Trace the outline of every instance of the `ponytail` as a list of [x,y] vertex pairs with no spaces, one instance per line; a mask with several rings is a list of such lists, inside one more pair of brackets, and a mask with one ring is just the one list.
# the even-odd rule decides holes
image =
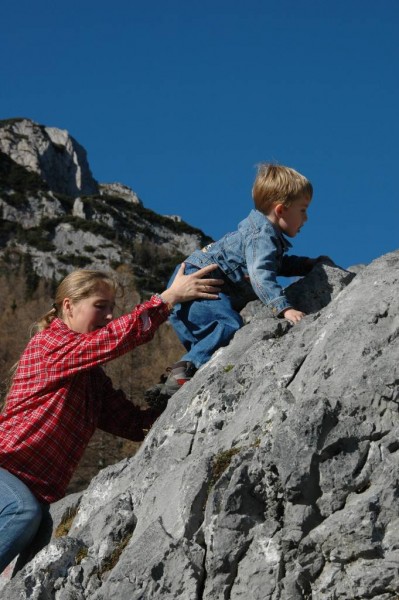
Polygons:
[[41,316],[33,325],[31,329],[32,334],[42,331],[48,328],[56,317],[58,316],[58,312],[57,305],[54,303],[51,309]]

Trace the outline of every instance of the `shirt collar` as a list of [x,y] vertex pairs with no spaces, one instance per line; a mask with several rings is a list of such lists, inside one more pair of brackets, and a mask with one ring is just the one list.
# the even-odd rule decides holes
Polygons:
[[262,218],[266,220],[266,222],[270,225],[277,236],[280,240],[283,247],[284,252],[285,251],[292,247],[292,246],[291,242],[287,239],[278,227],[267,218],[267,216],[262,213],[256,209],[255,208],[255,212],[262,216]]

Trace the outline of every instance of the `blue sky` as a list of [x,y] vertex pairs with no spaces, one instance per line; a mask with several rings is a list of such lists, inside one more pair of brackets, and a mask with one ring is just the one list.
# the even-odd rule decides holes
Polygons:
[[398,127],[399,3],[395,0],[370,1],[232,0],[140,0],[70,0],[64,3],[57,0],[2,0],[0,118],[26,117],[42,124],[65,129],[86,148],[93,175],[100,182],[119,181],[133,188],[146,206],[162,214],[177,214],[215,239],[232,230],[252,207],[251,189],[258,162],[274,161],[297,168],[312,181],[315,191],[307,225],[293,241],[295,254],[314,256],[327,254],[343,267],[368,262],[398,247]]

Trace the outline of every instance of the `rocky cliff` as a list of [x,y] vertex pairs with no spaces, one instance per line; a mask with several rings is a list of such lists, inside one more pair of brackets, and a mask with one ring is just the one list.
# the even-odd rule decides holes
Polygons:
[[65,131],[40,125],[28,119],[12,119],[0,122],[0,261],[16,270],[29,258],[29,266],[39,278],[59,280],[74,268],[116,269],[122,267],[132,270],[138,290],[146,292],[160,291],[169,277],[173,265],[197,248],[209,242],[210,238],[201,231],[174,217],[161,216],[145,208],[135,192],[125,185],[116,183],[97,183],[91,173],[84,148]]
[[30,172],[35,174],[45,181],[50,190],[73,197],[83,194],[90,195],[98,192],[98,186],[91,173],[84,148],[64,130],[40,125],[28,119],[12,119],[0,122],[0,151],[7,155],[16,163]]
[[399,595],[399,427],[398,423],[399,251],[380,258],[355,274],[327,265],[319,265],[305,278],[289,287],[289,293],[308,316],[295,327],[275,319],[256,302],[248,312],[248,323],[238,332],[228,347],[220,350],[173,398],[149,434],[138,454],[100,472],[83,494],[67,498],[52,507],[54,538],[2,591],[7,600],[35,599],[78,600],[152,600],[156,599],[203,600],[300,600],[397,599]]

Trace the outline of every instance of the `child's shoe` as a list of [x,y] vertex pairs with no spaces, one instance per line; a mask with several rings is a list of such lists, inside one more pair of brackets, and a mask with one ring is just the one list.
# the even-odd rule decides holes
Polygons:
[[180,361],[167,368],[165,374],[161,376],[160,383],[148,389],[145,393],[145,399],[148,405],[154,408],[165,409],[168,400],[175,392],[179,390],[181,386],[192,378],[197,369],[194,364],[189,361]]

